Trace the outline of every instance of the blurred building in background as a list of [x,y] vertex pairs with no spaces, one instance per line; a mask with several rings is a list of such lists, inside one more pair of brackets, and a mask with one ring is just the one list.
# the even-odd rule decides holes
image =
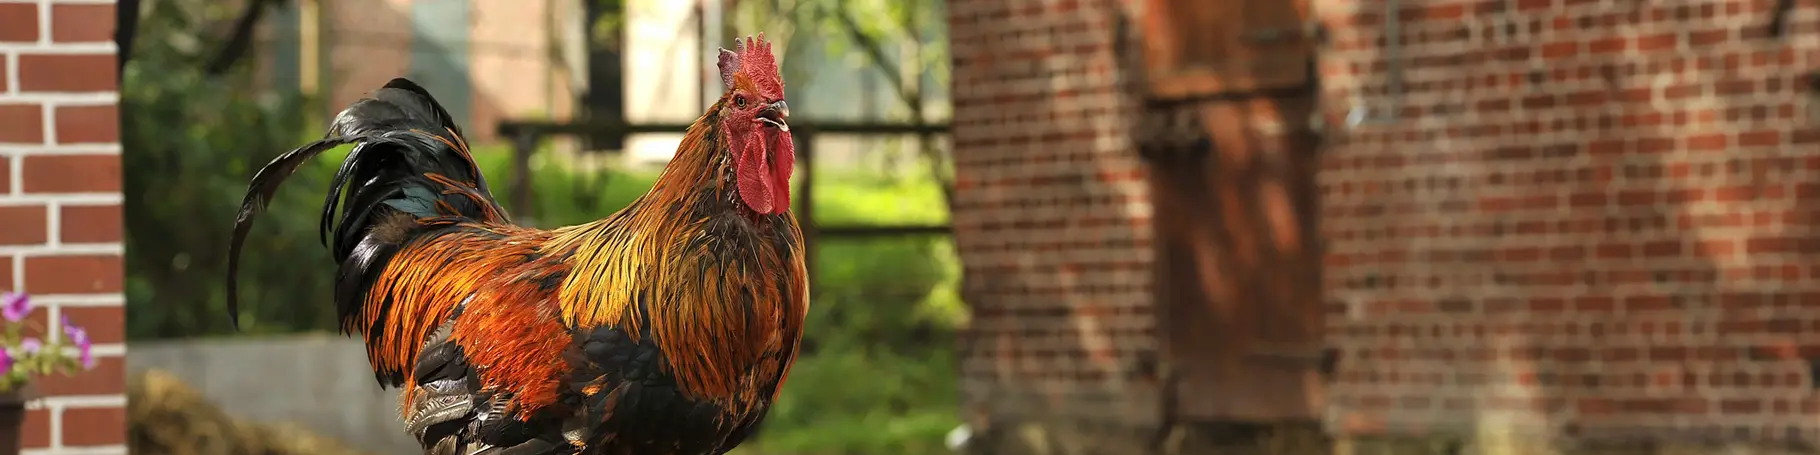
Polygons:
[[[1437,441],[1472,440],[1475,453],[1528,453],[1558,436],[1580,441],[1811,443],[1819,441],[1820,315],[1813,257],[1820,182],[1816,9],[1793,2],[1536,2],[1159,0],[1032,3],[958,0],[949,2],[955,57],[956,234],[975,316],[962,357],[969,420],[996,453],[1072,453],[1084,446],[1121,454],[1181,442],[1167,431],[1202,425],[1310,425],[1346,438],[1413,435]],[[1383,453],[1444,453],[1408,447]]]
[[[490,126],[506,118],[568,119],[576,114],[578,95],[586,90],[581,1],[490,2],[467,0],[388,0],[379,2],[320,0],[283,2],[263,25],[265,58],[261,63],[276,89],[299,90],[311,83],[319,86],[326,117],[394,77],[409,76],[434,92],[462,125],[470,125],[468,134],[478,141],[491,141],[495,132]],[[319,61],[308,62],[303,39],[309,18],[314,17]],[[314,3],[314,14],[303,10]],[[304,74],[314,62],[314,74]]]
[[[592,110],[596,116],[620,116],[632,123],[686,123],[695,119],[721,92],[711,64],[716,48],[733,46],[733,36],[724,36],[719,1],[617,1],[624,11],[606,11],[575,0],[496,2],[472,0],[389,0],[378,2],[316,0],[314,16],[305,10],[312,1],[284,2],[261,26],[266,53],[259,66],[277,90],[298,90],[313,84],[320,87],[325,118],[395,76],[409,76],[437,95],[477,143],[497,141],[496,127],[502,120],[578,120]],[[787,56],[780,59],[791,85],[791,110],[800,118],[853,121],[884,120],[902,110],[884,78],[870,71],[855,71],[852,55],[831,56],[812,35],[780,43]],[[654,164],[666,161],[682,137],[678,134],[635,134],[622,144],[595,144],[595,148],[621,152],[632,163]],[[824,164],[839,166],[859,160],[862,149],[877,157],[878,138],[827,137],[818,152]],[[926,118],[946,118],[946,90],[930,78],[923,93],[930,102]],[[303,41],[310,17],[315,17],[318,55],[313,82],[305,73],[311,65]],[[567,157],[590,144],[567,137],[556,137],[558,155]],[[593,23],[602,14],[624,14],[619,31]],[[886,54],[895,58],[902,49],[887,45]],[[702,8],[708,8],[709,24],[701,24]]]

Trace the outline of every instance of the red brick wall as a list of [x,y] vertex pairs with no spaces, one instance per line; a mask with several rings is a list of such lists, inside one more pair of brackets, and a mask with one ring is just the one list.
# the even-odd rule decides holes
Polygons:
[[1137,114],[1136,100],[1120,88],[1127,79],[1113,47],[1119,1],[952,0],[948,3],[953,57],[954,140],[957,193],[952,217],[965,269],[964,293],[974,311],[963,341],[962,368],[964,400],[974,415],[1078,415],[1136,422],[1152,416],[1153,391],[1133,383],[1134,359],[1155,352],[1154,324],[1150,314],[1150,239],[1147,191],[1126,119]]
[[[1583,0],[1460,1],[1402,0],[1402,9],[1389,14],[1385,1],[1317,0],[1316,12],[1332,39],[1319,60],[1327,134],[1319,172],[1328,340],[1342,356],[1328,396],[1329,428],[1344,434],[1468,430],[1481,426],[1558,431],[1593,437],[1631,435],[1820,440],[1820,404],[1807,358],[1820,358],[1820,271],[1809,258],[1820,246],[1820,100],[1808,87],[1820,63],[1820,7],[1797,1],[1789,37],[1766,36],[1775,0],[1638,2]],[[1128,77],[1113,52],[1117,1],[955,0],[949,3],[954,59],[955,140],[959,191],[954,217],[975,318],[965,340],[962,387],[974,415],[1105,414],[1105,402],[1143,402],[1149,392],[1128,380],[1133,362],[1155,350],[1150,309],[1149,208],[1128,122],[1138,109],[1121,82]],[[1388,14],[1398,15],[1404,95],[1392,97],[1385,39]],[[1401,114],[1348,126],[1342,120],[1357,107]]]
[[83,453],[125,453],[123,338],[121,178],[114,42],[114,1],[0,0],[0,289],[30,292],[41,309],[36,314],[42,324],[67,316],[88,329],[96,344],[99,368],[72,378],[51,377],[38,384],[47,397],[30,409],[24,435],[27,449],[50,449],[49,454],[78,449]]
[[[1405,0],[1399,12],[1406,88],[1400,118],[1333,129],[1321,171],[1330,341],[1344,351],[1329,407],[1335,428],[1348,432],[1442,429],[1509,423],[1594,436],[1654,430],[1666,435],[1814,440],[1820,433],[1820,399],[1803,355],[1820,355],[1820,266],[1820,127],[1806,79],[1820,64],[1815,3],[1798,1],[1791,37],[1767,37],[1774,0],[1641,2],[1580,0],[1459,1]],[[1386,94],[1386,2],[1325,0],[1317,8],[1333,38],[1321,62],[1327,117],[1338,120],[1355,106],[1385,108],[1394,100]]]

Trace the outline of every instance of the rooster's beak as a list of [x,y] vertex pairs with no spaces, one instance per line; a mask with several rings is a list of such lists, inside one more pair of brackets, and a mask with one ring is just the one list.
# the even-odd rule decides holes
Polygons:
[[768,123],[780,130],[788,133],[790,129],[786,119],[789,117],[789,110],[785,101],[780,100],[766,106],[758,115],[758,119],[763,122]]

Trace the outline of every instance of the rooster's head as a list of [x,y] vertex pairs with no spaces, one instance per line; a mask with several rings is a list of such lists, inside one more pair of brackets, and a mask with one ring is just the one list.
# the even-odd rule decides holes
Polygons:
[[760,34],[740,40],[736,51],[720,49],[718,65],[726,91],[718,102],[720,115],[718,120],[733,161],[737,190],[741,199],[750,210],[762,215],[783,213],[790,208],[790,180],[794,165],[794,145],[787,120],[790,112],[785,101],[784,86],[769,42]]

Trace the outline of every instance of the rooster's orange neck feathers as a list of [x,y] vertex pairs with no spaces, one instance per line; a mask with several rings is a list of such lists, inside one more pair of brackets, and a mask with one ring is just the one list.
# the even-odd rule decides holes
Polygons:
[[801,322],[808,305],[801,230],[787,209],[768,214],[754,213],[740,197],[739,173],[740,150],[729,150],[725,119],[740,107],[729,99],[741,90],[764,90],[750,81],[742,81],[689,127],[675,154],[650,191],[623,210],[597,222],[557,230],[543,249],[547,256],[561,256],[571,269],[557,296],[563,321],[571,327],[614,326],[636,339],[648,336],[666,355],[678,383],[689,395],[745,407],[771,397],[750,396],[765,386],[745,383],[763,377],[765,368],[787,368],[787,363],[765,362],[793,349],[801,336]]

